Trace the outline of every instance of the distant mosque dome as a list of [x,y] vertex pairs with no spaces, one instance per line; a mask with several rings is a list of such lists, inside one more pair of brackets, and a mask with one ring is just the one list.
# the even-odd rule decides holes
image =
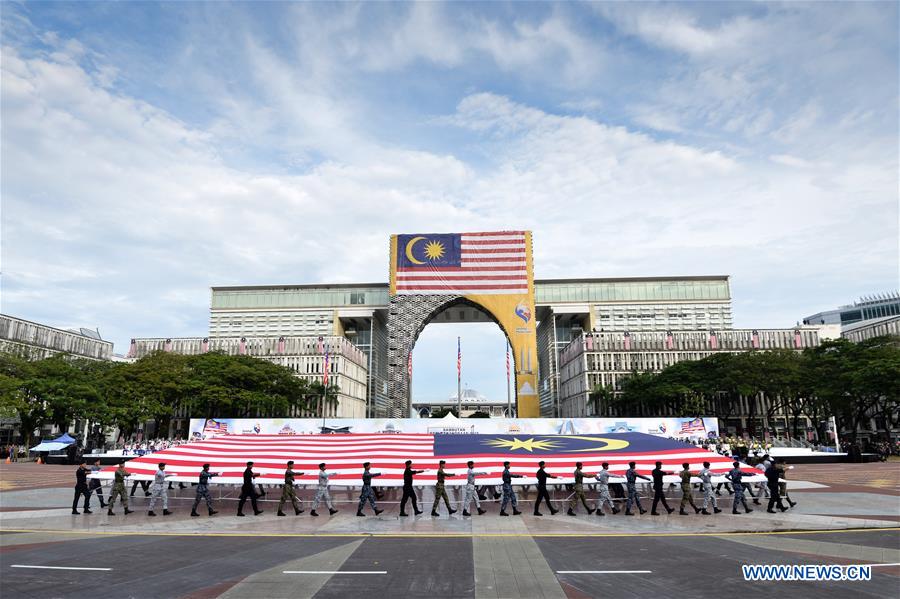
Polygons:
[[[467,402],[487,403],[490,401],[485,396],[481,394],[475,389],[468,388],[463,390],[461,400]],[[457,394],[452,394],[448,399],[452,402],[457,402]]]

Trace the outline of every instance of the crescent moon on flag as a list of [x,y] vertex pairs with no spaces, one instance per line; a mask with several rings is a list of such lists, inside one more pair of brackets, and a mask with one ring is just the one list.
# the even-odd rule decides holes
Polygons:
[[420,241],[426,238],[421,236],[416,236],[411,239],[406,245],[405,252],[407,258],[411,263],[419,265],[425,264],[425,262],[417,260],[414,256],[412,252],[415,244]]
[[600,451],[615,451],[629,446],[629,442],[625,440],[604,438],[600,437],[585,436],[567,435],[562,435],[559,437],[591,441],[602,442],[606,444],[605,446],[574,450],[570,450],[565,453]]

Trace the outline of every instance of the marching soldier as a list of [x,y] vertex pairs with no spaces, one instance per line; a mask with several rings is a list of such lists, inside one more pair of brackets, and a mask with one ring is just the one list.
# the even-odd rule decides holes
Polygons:
[[130,475],[125,468],[125,460],[120,460],[117,468],[114,472],[114,481],[108,505],[108,515],[116,515],[113,511],[114,503],[117,497],[119,497],[124,508],[125,516],[133,511],[128,509],[128,496],[126,492],[125,479]]
[[478,495],[476,491],[475,478],[478,475],[487,475],[487,472],[474,472],[474,461],[467,461],[467,481],[465,490],[462,515],[469,518],[470,514],[468,510],[473,499],[479,515],[486,513],[481,507]]
[[444,501],[450,515],[454,514],[457,510],[452,509],[450,503],[448,495],[445,489],[445,477],[453,477],[457,475],[453,474],[449,474],[444,471],[445,460],[440,460],[437,475],[437,482],[435,488],[435,497],[431,513],[431,515],[436,517],[440,515],[437,511],[441,497]]
[[[762,481],[757,484],[757,492],[756,496],[753,500],[754,504],[761,505],[760,498],[769,496],[769,488],[766,481]],[[772,462],[769,455],[765,454],[760,461],[756,464],[756,468],[763,474],[765,475]]]
[[700,514],[700,509],[695,504],[693,500],[693,495],[691,481],[692,474],[689,469],[690,467],[689,463],[682,463],[683,469],[679,474],[681,482],[682,497],[679,514],[682,515],[689,515],[685,508],[689,504],[695,510],[695,514]]
[[542,499],[544,500],[547,506],[550,511],[551,515],[555,515],[559,511],[553,508],[550,502],[550,497],[546,485],[547,478],[558,478],[557,476],[547,473],[544,468],[545,464],[545,461],[539,461],[539,468],[536,473],[538,493],[534,508],[534,516],[542,516],[542,513],[538,510]]
[[788,491],[786,477],[786,470],[793,469],[793,466],[785,466],[782,461],[781,468],[779,486],[779,491],[780,495],[787,501],[791,508],[795,507],[797,503],[792,501],[789,496]]
[[412,460],[405,461],[405,467],[403,475],[404,479],[403,488],[403,492],[400,507],[400,512],[399,516],[404,517],[408,515],[405,510],[407,502],[411,498],[413,509],[416,516],[422,513],[417,504],[417,497],[413,487],[413,475],[425,472],[425,470],[412,470]]
[[284,476],[284,481],[281,498],[278,507],[277,516],[286,516],[283,512],[283,506],[289,498],[295,511],[295,515],[300,515],[303,511],[300,506],[300,502],[297,497],[294,488],[294,480],[295,476],[301,476],[306,473],[293,471],[293,467],[294,461],[288,461],[286,465],[286,470]]
[[334,509],[328,486],[329,477],[335,473],[326,473],[326,463],[320,463],[319,467],[318,484],[314,501],[310,515],[316,517],[318,516],[316,509],[321,501],[324,501],[329,510],[329,515],[333,515],[339,511]]
[[195,517],[200,517],[196,510],[201,500],[201,498],[205,500],[208,510],[209,517],[219,512],[212,508],[212,502],[208,487],[210,478],[221,475],[221,473],[213,473],[209,472],[210,464],[207,463],[202,465],[202,470],[199,476],[199,481],[197,486],[195,498],[190,516]]
[[675,511],[668,506],[664,493],[663,480],[663,476],[674,474],[671,472],[666,472],[662,470],[662,462],[657,461],[654,469],[651,473],[653,481],[654,498],[652,504],[651,511],[651,515],[659,515],[657,507],[660,500],[669,514]]
[[588,506],[583,489],[583,480],[584,476],[582,470],[583,466],[581,462],[576,462],[576,468],[574,474],[575,483],[574,488],[574,492],[570,500],[570,504],[567,513],[570,516],[576,516],[574,509],[577,505],[579,498],[589,515],[593,514],[594,510]]
[[92,512],[89,508],[91,494],[88,487],[86,475],[87,477],[88,468],[85,461],[81,460],[76,472],[76,481],[74,497],[72,507],[72,515],[78,515],[77,505],[80,497],[84,496],[83,510],[84,514],[91,514]]
[[746,513],[751,513],[753,510],[749,508],[744,495],[744,485],[741,478],[746,474],[740,470],[740,462],[734,461],[732,470],[725,474],[725,478],[729,480],[732,484],[734,491],[733,507],[732,514],[739,514],[738,507],[741,504],[744,508]]
[[159,463],[157,472],[155,473],[152,486],[152,495],[149,504],[148,516],[156,516],[153,509],[158,498],[162,499],[164,516],[172,514],[167,508],[168,504],[168,500],[166,482],[165,478],[172,475],[165,472],[166,463]]
[[632,461],[628,463],[629,467],[625,474],[627,493],[626,507],[625,516],[631,516],[635,515],[631,511],[632,504],[636,504],[641,514],[647,513],[640,503],[640,498],[636,490],[636,479],[639,478],[650,481],[651,479],[643,475],[638,474],[635,469],[636,463]]
[[[101,480],[97,479],[90,479],[89,484],[89,493],[93,494],[95,492],[97,493],[100,503],[101,508],[107,507],[104,500]],[[94,461],[94,465],[90,468],[91,474],[98,473],[102,470],[101,465],[101,461],[99,458]]]
[[375,477],[381,476],[381,473],[370,473],[370,462],[365,462],[363,465],[364,471],[362,475],[363,486],[362,487],[358,505],[358,510],[356,515],[363,518],[365,515],[362,510],[367,500],[373,509],[376,516],[384,511],[377,508],[375,501],[374,493],[371,486],[371,479]]
[[768,489],[770,494],[767,511],[769,513],[776,513],[773,507],[777,506],[783,512],[789,509],[784,505],[780,495],[779,478],[784,473],[783,458],[779,464],[771,463],[766,473]]
[[609,463],[603,461],[601,472],[595,474],[594,478],[599,482],[598,487],[598,502],[595,511],[598,516],[605,516],[602,508],[605,503],[609,505],[614,515],[621,511],[616,508],[610,496],[608,484],[609,484]]
[[511,483],[511,478],[523,478],[523,475],[515,474],[510,473],[509,469],[510,465],[510,461],[503,462],[504,468],[502,475],[502,499],[501,503],[500,516],[509,516],[505,511],[507,503],[511,503],[513,508],[513,515],[520,515],[521,513],[517,508],[517,498]]
[[711,480],[712,473],[710,469],[710,462],[703,462],[703,468],[698,475],[701,481],[704,498],[702,506],[701,513],[705,515],[711,515],[707,510],[707,506],[711,503],[715,514],[723,511],[717,507],[717,503],[715,495],[713,491],[713,486]]
[[263,514],[263,510],[258,509],[257,498],[258,496],[255,489],[254,480],[260,474],[252,472],[253,462],[249,461],[243,475],[243,482],[239,499],[237,516],[243,517],[243,507],[249,497],[255,515]]

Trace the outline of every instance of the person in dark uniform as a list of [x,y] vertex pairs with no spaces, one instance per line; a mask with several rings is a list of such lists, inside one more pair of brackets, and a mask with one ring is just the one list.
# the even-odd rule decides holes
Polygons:
[[425,470],[412,470],[412,460],[405,461],[405,467],[403,475],[403,492],[400,507],[400,512],[399,516],[404,517],[408,516],[405,510],[407,502],[411,498],[413,509],[416,516],[422,513],[417,504],[417,496],[413,488],[413,475],[425,472]]
[[512,474],[510,471],[510,462],[506,460],[503,464],[504,468],[501,478],[502,482],[502,499],[500,509],[500,516],[509,516],[505,510],[508,503],[512,503],[513,515],[520,515],[521,513],[517,508],[517,497],[511,483],[512,478],[524,478],[524,476],[519,474]]
[[734,493],[733,507],[732,514],[739,514],[738,507],[741,504],[744,508],[746,513],[751,513],[753,510],[748,505],[744,495],[744,485],[742,482],[742,477],[749,474],[740,470],[740,462],[734,461],[732,470],[725,474],[725,478],[729,480],[733,485]]
[[539,468],[536,473],[538,493],[534,508],[534,516],[542,516],[542,513],[538,510],[542,499],[544,500],[551,514],[554,515],[559,511],[552,507],[549,494],[546,485],[547,478],[558,478],[557,476],[547,473],[544,468],[545,464],[545,461],[539,461]]
[[367,500],[373,509],[376,516],[384,511],[377,508],[374,493],[371,484],[372,478],[381,476],[381,473],[370,473],[370,462],[365,462],[363,465],[364,470],[362,476],[363,483],[359,500],[358,507],[357,516],[364,517],[365,515],[362,510]]
[[207,463],[202,465],[202,470],[199,476],[199,481],[197,486],[195,498],[190,516],[195,517],[200,517],[197,508],[202,498],[205,500],[208,510],[209,517],[219,512],[212,508],[212,502],[208,487],[210,478],[220,475],[222,473],[211,473],[209,470],[211,464]]
[[85,461],[82,459],[76,471],[76,482],[72,510],[72,515],[78,515],[77,505],[80,497],[84,496],[83,514],[92,514],[91,510],[89,509],[91,494],[88,487],[87,479],[88,467]]
[[249,461],[243,475],[243,483],[239,499],[237,516],[244,516],[243,512],[243,508],[246,502],[247,498],[250,498],[251,504],[254,511],[254,515],[258,515],[264,512],[258,508],[257,501],[257,496],[254,483],[254,479],[259,475],[252,471],[253,462]]
[[569,507],[567,513],[570,516],[576,516],[574,509],[576,508],[579,500],[585,508],[590,516],[594,511],[594,509],[589,507],[587,503],[583,488],[583,483],[584,475],[582,471],[583,466],[581,462],[576,462],[576,468],[574,472],[574,479],[575,481],[573,494],[571,498]]
[[779,478],[783,472],[784,460],[782,459],[777,463],[771,463],[766,471],[767,484],[770,495],[767,512],[772,513],[776,513],[773,508],[777,505],[779,509],[783,512],[789,509],[784,505],[780,495]]
[[444,470],[445,460],[440,460],[437,475],[437,480],[435,488],[435,497],[431,513],[432,516],[436,517],[440,515],[437,510],[441,499],[443,499],[447,507],[449,515],[456,513],[456,510],[452,509],[445,487],[445,478],[457,476],[454,474],[446,473]]
[[675,510],[668,506],[664,494],[664,489],[663,476],[674,474],[671,472],[666,472],[662,470],[662,462],[656,461],[655,468],[651,473],[653,482],[652,485],[654,492],[654,497],[651,509],[651,515],[659,515],[657,507],[660,500],[669,514]]
[[140,484],[142,488],[146,497],[151,496],[150,487],[150,481],[144,480],[134,480],[130,493],[130,496],[133,497],[138,486]]
[[[101,508],[106,507],[102,487],[102,482],[98,479],[90,479],[89,484],[89,491],[92,495],[95,491],[98,496]],[[91,474],[98,473],[102,470],[101,461],[99,458],[94,461],[94,465],[90,468]]]

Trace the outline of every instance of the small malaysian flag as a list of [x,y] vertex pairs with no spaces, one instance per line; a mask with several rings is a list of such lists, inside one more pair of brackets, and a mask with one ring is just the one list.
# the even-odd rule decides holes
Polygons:
[[395,282],[397,294],[510,294],[529,293],[526,235],[524,231],[491,232],[452,234],[405,234],[397,236]]
[[201,343],[201,353],[207,353],[209,350],[209,339],[204,337]]
[[752,347],[757,349],[760,348],[760,342],[759,333],[757,330],[753,330],[751,339]]
[[458,337],[458,347],[457,360],[458,380],[462,381],[461,380],[461,344],[460,337]]
[[330,362],[330,355],[328,349],[326,349],[324,357],[323,383],[323,385],[327,388],[329,378]]
[[246,340],[245,336],[240,338],[239,347],[239,354],[243,356],[246,352]]
[[169,352],[172,350],[172,339],[166,339],[165,342],[164,347],[164,351]]
[[631,349],[631,345],[630,332],[626,331],[624,333],[624,340],[623,344],[625,350],[629,350]]
[[713,349],[717,349],[718,347],[717,336],[715,331],[710,330],[708,339],[710,348]]
[[794,346],[797,350],[798,349],[802,348],[802,339],[801,334],[799,330],[795,330],[794,333]]
[[278,339],[277,349],[277,353],[280,354],[284,354],[285,352],[285,338],[286,337],[282,336]]
[[510,353],[509,346],[507,343],[506,348],[506,366],[507,384],[509,384],[510,378]]
[[136,345],[136,341],[135,339],[131,339],[130,346],[129,350],[126,356],[128,358],[135,358],[136,356],[137,350]]
[[412,378],[413,367],[412,364],[412,350],[410,350],[408,354],[407,368],[408,376],[408,377],[411,382]]
[[666,348],[670,350],[673,349],[674,344],[674,340],[672,331],[667,331],[666,336]]

